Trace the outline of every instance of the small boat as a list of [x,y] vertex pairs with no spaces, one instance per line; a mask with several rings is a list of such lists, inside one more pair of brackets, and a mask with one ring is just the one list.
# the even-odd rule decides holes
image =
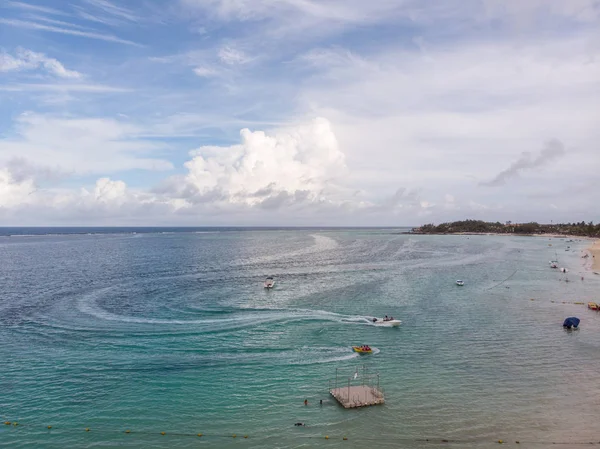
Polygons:
[[275,283],[275,281],[273,277],[267,277],[264,283],[264,288],[270,289],[274,287]]
[[372,353],[372,349],[367,345],[362,345],[364,346],[354,346],[352,347],[354,352],[355,352],[363,354],[368,354]]
[[588,302],[587,307],[588,305],[588,309],[593,310],[600,310],[600,308],[598,304],[594,302]]
[[572,328],[577,329],[580,322],[580,320],[576,317],[570,317],[565,319],[563,323],[563,327],[569,330]]
[[400,325],[401,324],[401,320],[394,319],[378,318],[374,317],[376,318],[372,318],[373,325],[374,324],[379,326],[388,327],[396,327]]
[[460,286],[464,286],[464,281],[462,280],[456,280],[456,285]]

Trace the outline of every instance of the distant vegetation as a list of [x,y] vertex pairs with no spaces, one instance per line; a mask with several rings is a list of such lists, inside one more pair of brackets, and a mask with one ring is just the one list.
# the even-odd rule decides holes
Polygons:
[[510,222],[503,223],[497,222],[486,222],[478,220],[466,220],[439,224],[440,225],[428,224],[412,229],[412,233],[423,234],[442,234],[465,233],[490,233],[530,235],[537,234],[559,234],[567,236],[577,236],[600,237],[600,224],[595,225],[591,222],[552,224],[540,224],[536,222],[514,224]]

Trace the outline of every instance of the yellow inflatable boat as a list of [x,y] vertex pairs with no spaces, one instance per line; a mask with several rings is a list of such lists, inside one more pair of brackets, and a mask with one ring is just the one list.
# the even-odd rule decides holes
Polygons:
[[372,349],[367,345],[362,345],[364,346],[354,346],[352,347],[354,351],[355,352],[359,353],[363,353],[367,354],[368,353],[372,353]]

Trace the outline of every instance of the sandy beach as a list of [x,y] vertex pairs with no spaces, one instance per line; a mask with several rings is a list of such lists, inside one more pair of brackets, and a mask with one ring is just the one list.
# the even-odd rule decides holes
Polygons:
[[592,270],[595,271],[600,271],[600,240],[596,240],[588,249],[589,252],[592,256]]

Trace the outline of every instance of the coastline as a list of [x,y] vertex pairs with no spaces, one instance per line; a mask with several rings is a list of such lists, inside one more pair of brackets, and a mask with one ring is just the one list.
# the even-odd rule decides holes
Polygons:
[[587,240],[597,240],[597,237],[592,237],[580,235],[568,234],[545,233],[541,234],[510,233],[488,232],[444,232],[446,233],[438,232],[405,232],[399,234],[414,235],[451,235],[496,236],[510,236],[533,237],[559,238],[562,239]]
[[587,250],[592,256],[592,261],[591,266],[593,271],[600,271],[600,240],[595,240],[592,244]]

